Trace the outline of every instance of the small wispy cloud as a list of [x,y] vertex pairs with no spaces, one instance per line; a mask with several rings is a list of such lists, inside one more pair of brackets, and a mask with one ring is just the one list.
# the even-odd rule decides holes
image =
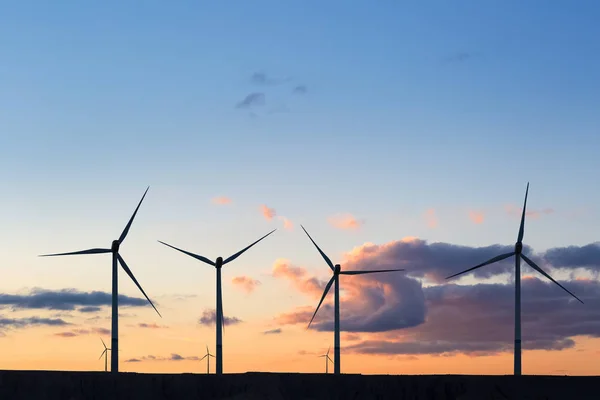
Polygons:
[[363,220],[359,220],[352,215],[347,213],[345,214],[339,214],[332,216],[327,219],[328,223],[334,227],[341,230],[356,230],[360,228],[366,222]]
[[256,288],[258,286],[262,283],[261,282],[252,278],[245,276],[237,276],[232,279],[232,284],[241,288],[246,292],[249,293],[253,292]]
[[212,203],[216,205],[228,205],[232,203],[232,199],[228,197],[224,196],[217,196],[219,197],[215,197],[212,199]]
[[249,94],[242,100],[236,104],[236,108],[240,109],[241,108],[249,108],[255,106],[260,106],[265,105],[266,101],[265,93],[254,92]]
[[307,93],[308,89],[306,85],[298,85],[293,89],[292,93],[298,95],[303,95]]
[[424,216],[426,223],[429,228],[436,228],[438,225],[438,221],[435,209],[431,208],[427,210],[426,210],[424,214]]
[[480,54],[476,52],[461,51],[450,55],[444,58],[445,63],[461,63],[466,62],[480,56]]
[[276,211],[274,208],[270,208],[266,205],[265,204],[261,205],[260,209],[265,219],[269,220],[269,221],[273,219],[276,215]]
[[485,217],[483,212],[477,211],[469,211],[469,219],[475,224],[482,224],[484,221]]
[[287,77],[288,78],[274,78],[269,76],[264,72],[256,72],[251,75],[250,80],[253,84],[264,86],[268,86],[279,85],[291,81],[291,78]]
[[277,217],[283,222],[284,228],[288,230],[292,230],[294,226],[293,222],[287,218],[282,216]]
[[56,336],[66,338],[70,338],[87,335],[93,334],[104,335],[110,335],[111,331],[108,328],[94,327],[90,329],[74,329],[70,331],[58,332],[53,335]]
[[137,327],[141,328],[154,329],[159,329],[168,328],[168,327],[163,325],[159,325],[155,323],[138,323]]
[[43,318],[39,317],[17,318],[5,318],[2,316],[0,316],[0,330],[8,328],[17,329],[22,328],[26,328],[32,326],[63,326],[72,325],[72,324],[62,319],[58,318]]
[[282,329],[280,328],[275,328],[277,329],[273,329],[262,332],[263,334],[267,335],[276,334],[280,334],[282,333]]
[[135,358],[131,358],[124,361],[130,363],[136,363],[148,361],[197,361],[201,358],[197,356],[183,356],[176,353],[172,353],[171,355],[166,357],[162,356],[157,356],[151,355],[140,357]]
[[[526,211],[526,216],[532,219],[539,219],[541,216],[553,214],[555,210],[551,208],[546,208],[538,210],[532,209]],[[506,212],[509,216],[521,219],[522,212],[522,208],[511,204],[504,206]]]
[[[214,309],[205,310],[200,318],[199,317],[198,323],[201,325],[215,325],[216,321],[216,313]],[[238,324],[243,322],[242,320],[236,317],[231,317],[223,316],[224,321],[225,325],[233,325]]]

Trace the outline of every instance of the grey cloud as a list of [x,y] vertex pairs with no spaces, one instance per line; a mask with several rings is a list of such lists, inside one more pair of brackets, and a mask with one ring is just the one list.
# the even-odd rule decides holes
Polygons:
[[308,90],[307,86],[305,85],[298,85],[292,90],[293,94],[302,95],[306,94]]
[[261,106],[266,104],[265,93],[255,92],[249,94],[242,100],[236,104],[236,108],[249,108],[255,106]]
[[[0,293],[0,305],[7,305],[11,306],[15,309],[38,309],[61,310],[77,310],[83,312],[95,312],[99,310],[101,306],[110,306],[112,303],[112,296],[110,293],[97,291],[87,292],[82,292],[75,289],[64,289],[56,291],[41,289],[33,289],[27,294],[10,294]],[[124,295],[119,295],[119,305],[135,307],[147,306],[147,301],[144,299],[131,297]]]
[[268,86],[279,85],[290,81],[292,78],[273,78],[269,76],[263,72],[256,72],[251,75],[250,79],[252,83],[263,86]]
[[193,356],[182,356],[176,353],[172,353],[171,355],[166,357],[150,355],[131,359],[124,361],[127,362],[134,362],[155,361],[198,361],[201,357]]
[[262,333],[266,335],[273,334],[278,334],[282,333],[282,329],[280,328],[275,328],[277,329],[273,329],[262,332]]
[[[214,309],[210,310],[205,310],[202,315],[198,321],[199,324],[204,325],[214,325],[216,322],[216,313]],[[231,317],[223,316],[224,321],[225,325],[234,325],[243,322],[242,320],[236,317]]]
[[546,251],[543,256],[544,260],[556,268],[586,268],[600,273],[600,241],[583,246],[573,246],[552,248]]
[[25,328],[31,326],[66,326],[71,324],[59,318],[44,318],[38,317],[16,318],[8,318],[0,317],[0,330],[4,328]]

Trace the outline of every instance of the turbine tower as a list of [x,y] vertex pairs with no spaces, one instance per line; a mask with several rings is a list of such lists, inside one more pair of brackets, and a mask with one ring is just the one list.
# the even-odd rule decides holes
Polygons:
[[214,357],[209,351],[208,346],[206,346],[206,355],[202,357],[199,361],[201,361],[206,358],[207,360],[207,372],[205,373],[209,374],[210,364],[210,357]]
[[335,364],[331,358],[329,356],[330,348],[329,346],[327,353],[323,355],[318,356],[321,357],[325,357],[326,370],[325,373],[328,374],[328,366],[329,362],[333,363]]
[[96,248],[80,251],[64,253],[41,255],[41,257],[71,255],[81,255],[107,253],[112,253],[112,318],[111,341],[111,369],[111,373],[118,373],[118,357],[119,353],[118,334],[118,262],[139,289],[160,317],[162,317],[137,280],[123,258],[119,253],[120,246],[126,238],[134,219],[144,199],[149,188],[148,187],[129,221],[118,239],[113,241],[110,249],[100,248]]
[[234,260],[246,251],[259,242],[277,230],[275,229],[243,249],[224,260],[222,257],[218,257],[215,262],[203,256],[186,251],[173,246],[159,240],[160,243],[179,251],[216,268],[216,374],[220,376],[223,372],[222,357],[222,330],[224,325],[224,321],[222,301],[221,280],[221,270],[224,265]]
[[340,321],[339,298],[339,275],[358,275],[385,272],[404,271],[403,269],[372,270],[346,271],[342,271],[339,264],[334,265],[327,255],[323,252],[308,233],[302,225],[302,228],[323,258],[334,274],[326,286],[322,297],[309,323],[308,328],[309,328],[333,283],[335,282],[334,301],[334,374],[340,374],[341,369],[340,360]]
[[470,272],[482,267],[508,258],[515,255],[515,314],[514,337],[514,375],[519,377],[522,373],[521,362],[521,275],[520,262],[522,258],[532,268],[553,282],[580,302],[584,302],[556,281],[529,258],[522,253],[523,245],[522,241],[524,236],[524,229],[529,183],[527,183],[525,198],[517,240],[515,244],[514,251],[496,256],[489,260],[476,266],[445,278],[450,279],[457,276]]
[[107,347],[102,338],[100,338],[104,347],[104,351],[101,354],[99,358],[99,361],[104,355],[105,359],[105,372],[107,372],[108,371],[107,366],[108,365],[107,362],[108,351],[112,350],[111,349]]

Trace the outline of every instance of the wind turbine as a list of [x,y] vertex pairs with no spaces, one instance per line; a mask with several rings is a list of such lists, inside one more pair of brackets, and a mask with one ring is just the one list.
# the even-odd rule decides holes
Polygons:
[[64,253],[41,255],[41,257],[71,255],[81,255],[107,253],[112,253],[112,318],[111,341],[111,373],[118,373],[118,357],[119,353],[118,336],[118,263],[120,263],[123,269],[132,280],[146,298],[158,315],[162,317],[137,280],[123,258],[119,253],[120,246],[126,238],[134,219],[142,203],[149,188],[149,186],[145,192],[129,221],[118,239],[113,241],[110,249],[96,248],[80,251]]
[[339,275],[358,275],[385,272],[404,271],[403,269],[372,270],[354,271],[341,271],[341,267],[338,263],[334,266],[331,260],[327,256],[319,247],[308,233],[305,228],[301,225],[302,228],[328,265],[334,274],[327,284],[323,293],[323,295],[309,323],[308,328],[309,328],[333,283],[335,282],[334,301],[334,360],[334,374],[340,374],[341,367],[340,362],[340,321],[339,298]]
[[524,235],[524,229],[529,182],[527,185],[525,197],[517,240],[513,252],[502,254],[476,266],[445,278],[449,279],[468,272],[475,270],[479,268],[508,258],[515,255],[515,311],[514,340],[514,375],[521,375],[521,282],[521,277],[520,262],[522,258],[528,265],[560,287],[576,299],[583,304],[583,301],[581,300],[555,280],[530,259],[522,253],[523,246],[522,242]]
[[224,321],[222,301],[221,280],[221,268],[226,264],[234,260],[246,251],[259,242],[277,230],[275,229],[243,249],[224,260],[222,257],[218,257],[215,262],[203,256],[186,251],[173,246],[159,240],[160,243],[179,251],[216,268],[216,374],[220,376],[223,372],[222,357],[222,330],[224,325]]
[[321,355],[318,357],[325,357],[326,370],[326,374],[328,374],[328,363],[330,362],[335,364],[331,358],[329,357],[330,347],[329,346],[327,353],[325,355]]
[[207,374],[209,374],[210,362],[210,357],[214,357],[209,351],[208,346],[206,346],[206,355],[202,357],[199,361],[201,361],[206,358],[207,358]]
[[107,347],[102,338],[100,338],[104,347],[104,351],[101,354],[99,358],[99,361],[104,355],[105,359],[105,372],[107,372],[107,361],[108,351],[112,350],[111,349]]

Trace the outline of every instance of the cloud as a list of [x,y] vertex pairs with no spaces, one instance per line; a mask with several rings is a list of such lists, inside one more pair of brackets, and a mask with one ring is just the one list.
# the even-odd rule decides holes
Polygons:
[[444,59],[445,62],[450,63],[462,63],[473,59],[480,56],[480,54],[475,52],[471,52],[461,51],[463,52],[458,52],[449,56]]
[[106,335],[110,335],[111,331],[109,329],[100,327],[94,327],[90,329],[74,329],[70,331],[60,332],[54,334],[54,336],[57,336],[65,338],[70,338],[75,337],[92,334]]
[[272,208],[270,208],[264,204],[260,206],[261,210],[261,211],[265,219],[269,220],[269,221],[273,219],[276,215],[276,210]]
[[[350,351],[372,354],[448,354],[465,353],[475,356],[512,351],[514,320],[514,283],[477,283],[469,285],[450,284],[427,286],[421,285],[421,279],[434,283],[446,282],[443,277],[500,254],[512,251],[512,246],[467,247],[446,243],[431,243],[413,237],[380,245],[367,243],[352,250],[345,254],[342,270],[364,270],[398,268],[407,268],[407,273],[385,273],[341,278],[341,328],[346,333],[367,332],[368,336],[345,347]],[[582,278],[560,282],[587,303],[583,306],[546,278],[536,275],[522,277],[523,342],[526,349],[560,350],[573,347],[577,336],[600,337],[600,281]],[[313,314],[319,292],[317,288],[308,289],[304,283],[311,277],[305,269],[291,266],[288,261],[279,261],[274,268],[274,274],[292,281],[298,291],[314,295],[315,304],[296,308],[275,318],[279,325],[307,324]],[[558,265],[588,265],[596,263],[600,244],[596,243],[587,246],[552,249],[532,257],[540,259],[540,265],[551,272]],[[333,331],[332,293],[330,292],[311,326],[318,331]],[[512,258],[477,271],[471,277],[484,278],[512,270]],[[528,255],[533,253],[530,248],[525,248]]]
[[469,211],[469,219],[475,224],[482,224],[484,221],[484,213],[479,211]]
[[167,326],[162,326],[155,323],[138,323],[138,325],[136,325],[140,328],[155,329],[160,329],[167,328]]
[[267,335],[276,334],[280,334],[282,333],[282,329],[280,328],[276,328],[278,329],[273,329],[262,332],[263,334]]
[[277,259],[274,263],[272,273],[273,277],[278,278],[283,278],[289,280],[296,289],[302,293],[307,294],[314,298],[319,298],[322,294],[327,282],[321,280],[316,277],[309,275],[308,271],[304,268],[292,265],[288,259]]
[[292,90],[293,94],[302,95],[306,94],[308,89],[306,85],[298,85]]
[[294,225],[292,221],[285,217],[281,216],[277,217],[283,222],[284,228],[284,229],[291,230],[293,229]]
[[263,86],[267,86],[278,85],[288,82],[292,79],[290,78],[275,78],[269,77],[266,73],[262,72],[256,72],[251,75],[250,79],[252,83]]
[[150,355],[141,357],[133,358],[127,360],[124,362],[133,362],[138,363],[136,362],[153,361],[198,361],[200,358],[196,356],[182,356],[176,353],[172,353],[171,355],[166,357]]
[[249,294],[255,290],[257,286],[261,284],[261,282],[252,278],[245,276],[244,276],[233,277],[232,282],[233,284],[240,287]]
[[[534,210],[530,209],[526,211],[526,216],[532,219],[538,219],[544,215],[549,215],[554,213],[554,209],[550,208],[546,208],[539,210]],[[513,204],[509,204],[504,207],[507,214],[512,217],[520,219],[522,215],[522,207],[516,206]]]
[[212,199],[212,203],[216,205],[228,205],[232,203],[232,199],[228,197],[223,196],[219,196]]
[[[9,305],[16,309],[33,309],[66,310],[77,310],[83,312],[96,312],[100,306],[110,306],[112,303],[112,296],[110,293],[97,291],[87,292],[82,292],[75,289],[64,289],[56,291],[34,288],[27,294],[10,294],[0,293],[0,305]],[[124,295],[119,295],[119,306],[139,307],[148,305],[145,299],[131,297]]]
[[243,100],[242,100],[236,104],[236,108],[250,108],[254,106],[261,106],[265,104],[266,103],[265,98],[265,94],[263,93],[256,92],[248,94]]
[[85,307],[81,307],[77,310],[80,312],[85,313],[92,313],[101,311],[101,307],[95,306],[86,306]]
[[357,220],[355,217],[350,214],[340,214],[329,217],[328,220],[329,224],[338,229],[343,230],[355,230],[360,228],[365,222],[361,220]]
[[7,329],[16,329],[25,328],[33,326],[66,326],[71,324],[59,318],[45,318],[34,316],[36,317],[18,318],[6,318],[0,315],[0,331]]
[[583,246],[578,246],[558,247],[547,250],[543,256],[545,262],[550,264],[557,268],[573,269],[576,268],[585,268],[595,272],[600,272],[600,241]]
[[[427,301],[427,320],[419,326],[402,331],[397,336],[399,340],[368,340],[345,348],[351,351],[370,354],[449,354],[464,353],[474,356],[488,355],[503,352],[512,352],[514,329],[514,284],[484,284],[471,285],[447,285],[424,288]],[[600,283],[596,281],[562,282],[565,286],[582,295],[586,304],[582,306],[554,284],[537,278],[522,279],[522,337],[524,349],[560,350],[575,347],[574,336],[600,337]]]
[[435,209],[431,208],[425,211],[424,217],[429,228],[436,228],[438,225],[438,220],[436,214]]
[[[216,313],[214,309],[209,310],[205,310],[200,318],[199,317],[198,323],[202,325],[215,325],[216,321]],[[236,317],[231,317],[223,316],[225,325],[233,325],[238,324],[243,322],[242,320]]]

